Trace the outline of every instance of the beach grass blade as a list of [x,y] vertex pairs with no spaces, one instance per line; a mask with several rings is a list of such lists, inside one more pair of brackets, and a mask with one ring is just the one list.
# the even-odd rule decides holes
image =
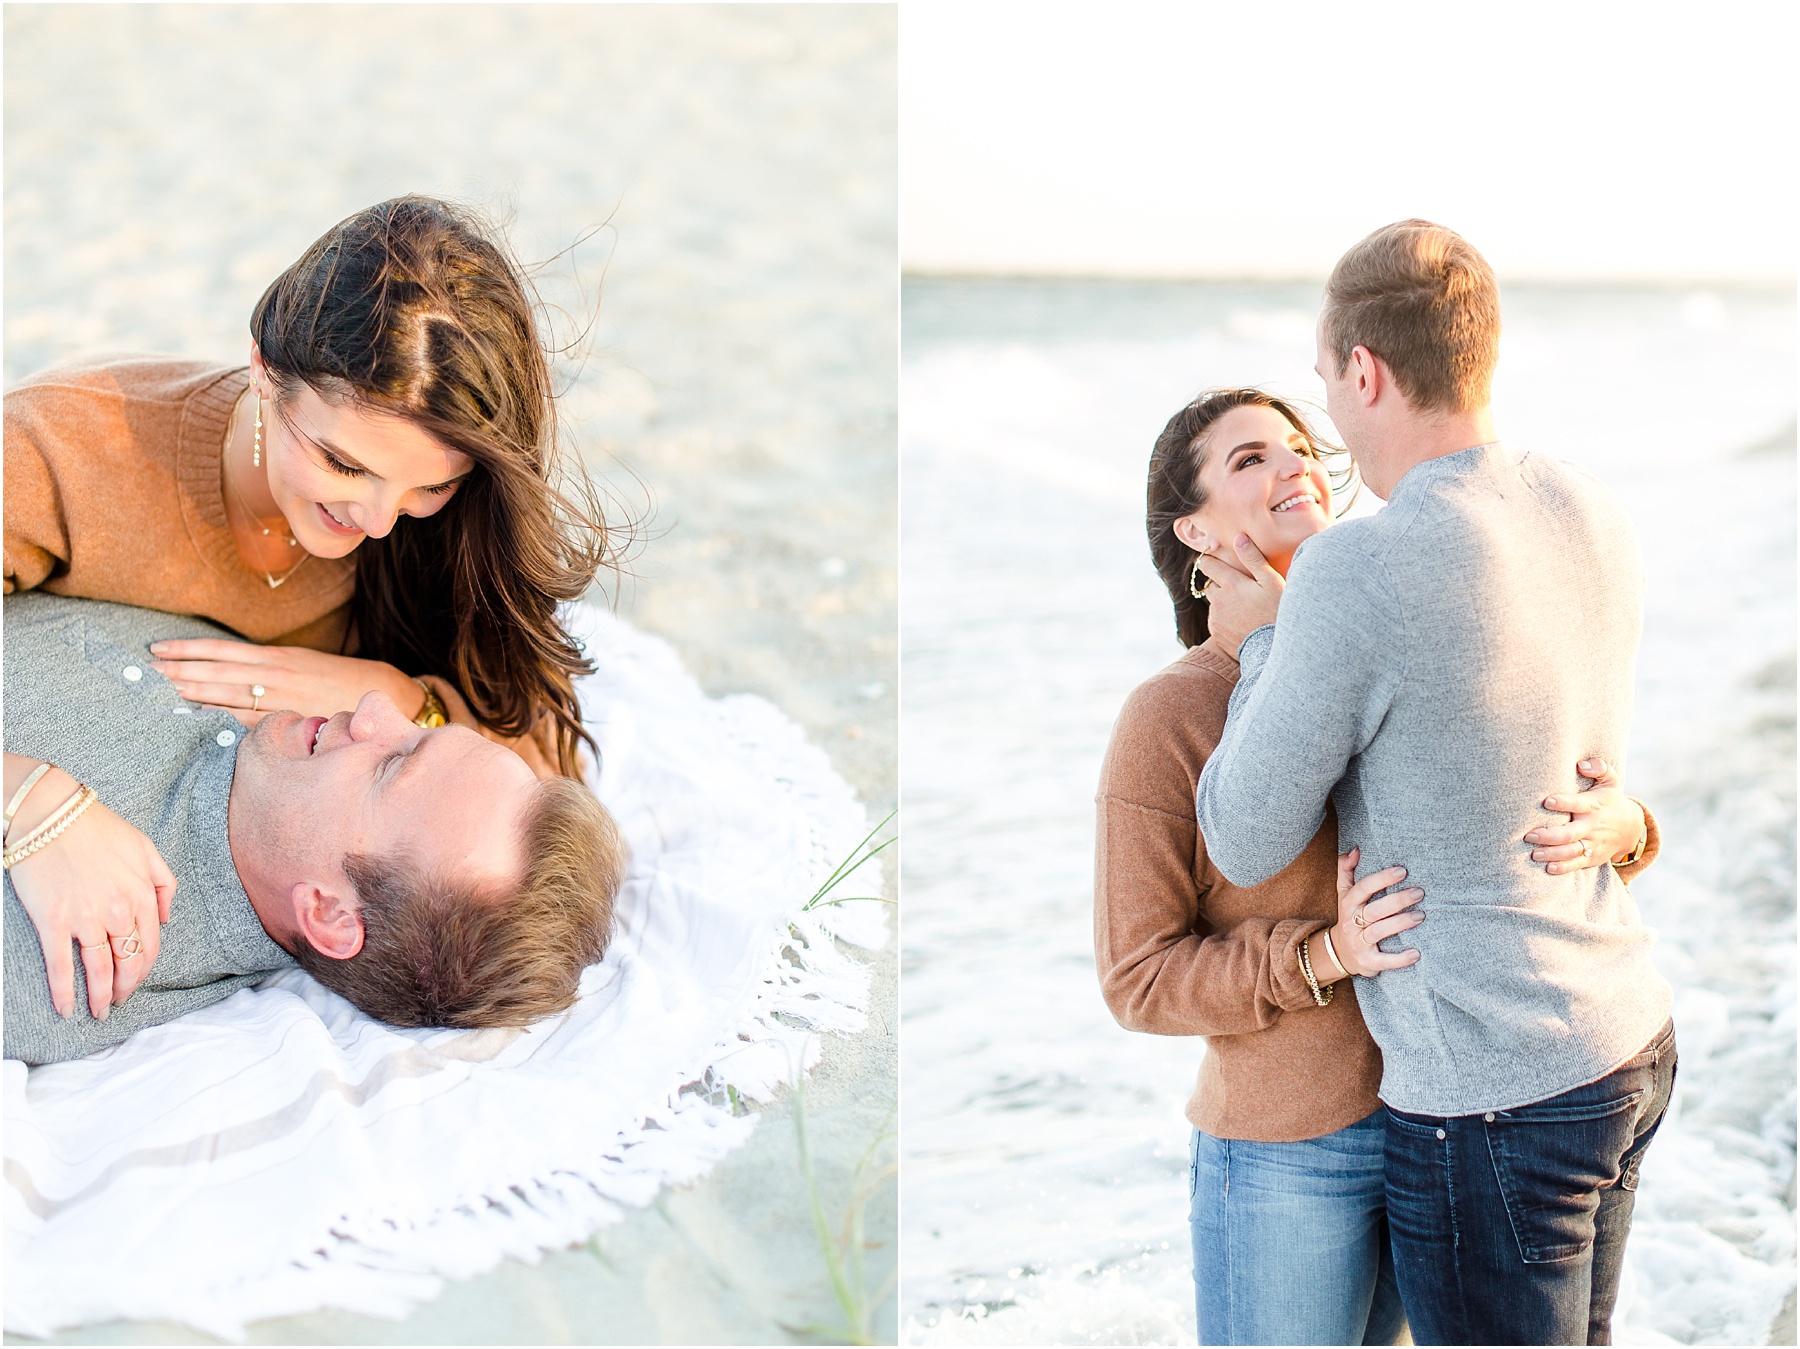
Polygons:
[[898,840],[897,833],[871,847],[871,842],[897,815],[897,810],[892,810],[867,833],[819,887],[803,906],[803,911],[810,911],[814,908],[861,900],[889,903],[897,902],[884,896],[865,895],[826,897],[834,886],[846,879]]

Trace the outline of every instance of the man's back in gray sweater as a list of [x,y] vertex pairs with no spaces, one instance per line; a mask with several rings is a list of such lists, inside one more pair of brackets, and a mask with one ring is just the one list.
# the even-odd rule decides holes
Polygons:
[[1549,792],[1576,789],[1571,765],[1592,755],[1623,764],[1642,588],[1630,526],[1598,482],[1554,460],[1486,444],[1412,467],[1378,515],[1340,524],[1302,545],[1289,572],[1278,624],[1247,637],[1225,734],[1200,779],[1196,812],[1211,858],[1236,884],[1256,884],[1286,867],[1321,825],[1328,797],[1336,802],[1341,852],[1360,846],[1359,875],[1401,864],[1424,893],[1424,921],[1401,941],[1422,951],[1417,964],[1356,983],[1360,1006],[1385,1058],[1382,1098],[1401,1111],[1446,1116],[1505,1109],[1544,1099],[1603,1075],[1650,1040],[1669,1015],[1671,992],[1648,958],[1651,940],[1625,887],[1609,866],[1552,875],[1530,860],[1524,833],[1551,820],[1540,804]]

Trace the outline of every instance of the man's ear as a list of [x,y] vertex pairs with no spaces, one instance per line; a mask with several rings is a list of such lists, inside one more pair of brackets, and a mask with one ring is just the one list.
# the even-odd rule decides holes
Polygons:
[[1367,348],[1359,345],[1352,349],[1345,373],[1359,402],[1366,407],[1374,405],[1378,399],[1392,387],[1391,373],[1381,358]]
[[343,960],[351,959],[361,950],[364,939],[364,929],[358,906],[347,890],[327,889],[306,882],[296,883],[291,892],[296,927],[299,937],[325,956]]

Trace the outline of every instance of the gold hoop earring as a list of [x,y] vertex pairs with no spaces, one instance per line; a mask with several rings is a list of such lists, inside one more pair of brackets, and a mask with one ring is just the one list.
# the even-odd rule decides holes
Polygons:
[[260,393],[256,399],[256,411],[254,427],[253,454],[253,467],[260,468],[262,455],[262,432],[263,426]]
[[1200,567],[1200,561],[1204,554],[1196,555],[1190,569],[1189,586],[1191,596],[1196,599],[1204,599],[1206,590],[1211,583],[1210,578],[1201,579],[1205,576]]

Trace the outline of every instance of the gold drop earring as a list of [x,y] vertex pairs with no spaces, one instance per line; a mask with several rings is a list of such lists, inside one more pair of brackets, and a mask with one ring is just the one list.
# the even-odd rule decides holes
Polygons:
[[259,392],[256,401],[256,409],[254,427],[253,450],[253,468],[260,468],[262,453],[262,434],[263,424],[261,412],[261,400]]

